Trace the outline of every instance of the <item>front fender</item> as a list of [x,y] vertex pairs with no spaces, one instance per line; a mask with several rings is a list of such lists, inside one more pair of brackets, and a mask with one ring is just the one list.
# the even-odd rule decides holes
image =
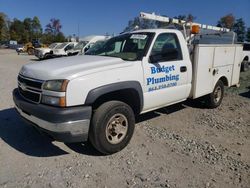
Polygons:
[[86,98],[85,103],[86,105],[90,105],[96,101],[99,97],[105,94],[116,91],[127,89],[133,89],[138,93],[140,101],[140,110],[142,110],[143,106],[143,93],[142,88],[139,82],[137,81],[126,81],[122,82],[114,83],[102,86],[99,87],[94,89],[90,90]]

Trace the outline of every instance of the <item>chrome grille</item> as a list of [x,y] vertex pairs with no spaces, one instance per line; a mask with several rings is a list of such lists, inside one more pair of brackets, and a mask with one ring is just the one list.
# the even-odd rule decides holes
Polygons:
[[41,98],[42,88],[43,81],[30,78],[19,75],[18,78],[18,85],[19,93],[26,99],[35,103],[40,103]]

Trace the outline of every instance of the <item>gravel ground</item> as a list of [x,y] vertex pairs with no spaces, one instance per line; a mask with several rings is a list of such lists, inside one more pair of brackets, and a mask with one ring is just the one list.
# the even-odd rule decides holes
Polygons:
[[104,187],[204,187],[208,188],[219,187],[250,187],[250,96],[249,89],[250,83],[249,79],[250,71],[243,74],[243,84],[240,90],[232,89],[227,92],[221,107],[214,109],[206,109],[199,101],[188,101],[184,103],[175,105],[142,115],[138,117],[135,132],[131,142],[123,151],[109,156],[102,156],[98,153],[87,143],[77,144],[66,144],[54,141],[40,133],[20,119],[13,107],[11,92],[16,86],[16,78],[20,67],[34,57],[26,55],[17,55],[14,51],[6,50],[0,50],[0,127],[0,187]]

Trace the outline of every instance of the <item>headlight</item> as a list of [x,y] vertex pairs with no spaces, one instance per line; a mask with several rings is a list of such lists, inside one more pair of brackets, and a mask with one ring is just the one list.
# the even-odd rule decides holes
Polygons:
[[43,95],[42,98],[42,103],[55,106],[65,107],[66,105],[66,101],[65,97],[58,97]]
[[65,92],[67,87],[67,85],[69,81],[67,80],[48,80],[50,81],[46,81],[43,85],[43,89],[46,90],[61,92]]

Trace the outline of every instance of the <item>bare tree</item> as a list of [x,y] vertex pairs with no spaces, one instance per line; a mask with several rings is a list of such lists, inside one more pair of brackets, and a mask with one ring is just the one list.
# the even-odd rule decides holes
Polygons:
[[46,25],[46,27],[45,32],[48,33],[55,35],[58,35],[61,31],[62,26],[59,19],[52,18],[50,21],[50,23]]
[[220,18],[220,20],[218,22],[217,26],[222,27],[229,28],[227,29],[232,29],[232,28],[234,25],[235,21],[235,17],[234,15],[230,13],[231,14],[228,14]]

